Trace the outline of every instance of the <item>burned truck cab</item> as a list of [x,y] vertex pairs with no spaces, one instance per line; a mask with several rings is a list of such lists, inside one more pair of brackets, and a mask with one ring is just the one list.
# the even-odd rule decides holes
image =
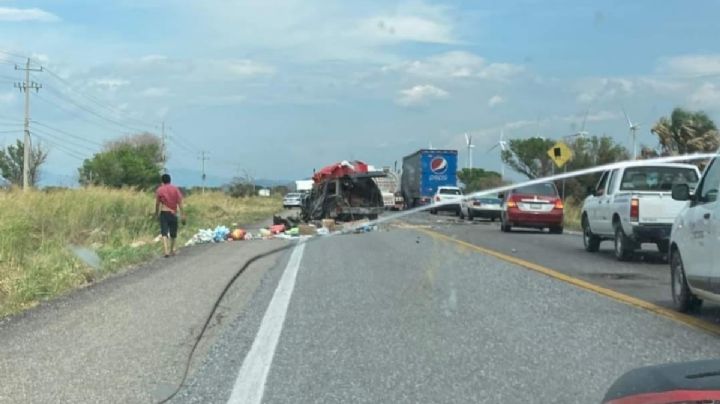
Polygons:
[[372,220],[385,210],[381,192],[373,178],[386,175],[381,171],[368,171],[368,165],[360,161],[345,161],[325,167],[317,172],[313,177],[314,184],[311,193],[303,200],[302,209],[302,216],[305,221],[326,219],[330,218],[339,221],[350,221],[365,218]]

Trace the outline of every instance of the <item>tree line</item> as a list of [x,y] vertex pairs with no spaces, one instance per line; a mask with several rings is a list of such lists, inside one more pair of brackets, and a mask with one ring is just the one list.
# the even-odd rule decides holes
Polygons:
[[[720,146],[720,135],[714,122],[703,111],[690,111],[676,107],[669,116],[660,118],[651,129],[651,133],[657,137],[657,145],[641,145],[638,160],[664,156],[669,156],[700,152],[716,152]],[[533,137],[522,139],[512,139],[507,142],[507,149],[501,152],[501,161],[513,170],[529,179],[533,179],[548,176],[557,171],[547,152],[558,140],[542,137]],[[589,136],[576,136],[563,140],[573,152],[573,158],[567,164],[567,171],[574,171],[630,159],[630,153],[627,148],[609,136]],[[500,176],[497,172],[478,169],[463,169],[458,174],[459,178],[466,186],[467,193],[499,186],[502,182]],[[578,201],[585,198],[587,186],[595,186],[600,174],[569,178],[565,182],[565,195]]]

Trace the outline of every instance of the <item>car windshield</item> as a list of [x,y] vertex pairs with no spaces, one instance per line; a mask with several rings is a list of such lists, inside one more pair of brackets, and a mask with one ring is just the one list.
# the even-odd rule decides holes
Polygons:
[[[241,404],[312,403],[601,403],[616,377],[640,366],[720,357],[720,163],[707,165],[720,146],[720,0],[0,0],[0,403],[218,403]],[[720,365],[678,376],[697,385],[662,390],[680,402],[692,400],[698,386],[720,392]],[[627,402],[661,399],[633,384],[648,396]],[[644,381],[671,381],[663,372]],[[603,404],[624,402],[620,395]]]
[[536,184],[517,188],[513,192],[517,194],[527,195],[548,196],[553,197],[557,196],[557,189],[553,184],[549,183],[544,183],[540,184]]
[[693,190],[699,181],[698,175],[696,170],[691,168],[658,166],[656,167],[633,167],[625,170],[620,186],[620,190],[625,191],[671,191],[673,186],[677,184],[688,184]]

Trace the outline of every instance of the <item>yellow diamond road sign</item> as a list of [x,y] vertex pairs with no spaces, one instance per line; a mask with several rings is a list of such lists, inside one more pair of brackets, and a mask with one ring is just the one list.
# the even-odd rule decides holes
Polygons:
[[556,166],[560,168],[572,159],[572,152],[570,148],[566,144],[562,142],[557,142],[553,147],[548,150],[548,156],[552,159]]

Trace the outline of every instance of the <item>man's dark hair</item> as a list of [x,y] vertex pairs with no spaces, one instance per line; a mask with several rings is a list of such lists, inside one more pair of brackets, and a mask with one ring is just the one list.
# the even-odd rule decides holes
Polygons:
[[161,176],[161,180],[163,184],[169,184],[171,181],[171,176],[168,174],[164,174]]

